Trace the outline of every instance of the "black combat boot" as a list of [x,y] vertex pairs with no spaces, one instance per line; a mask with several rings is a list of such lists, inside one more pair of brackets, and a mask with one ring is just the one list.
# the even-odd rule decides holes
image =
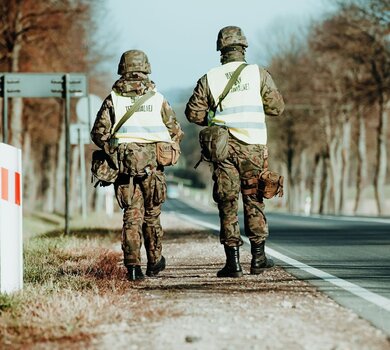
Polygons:
[[217,277],[241,277],[244,275],[243,274],[239,259],[239,247],[230,247],[226,245],[224,245],[225,252],[226,256],[226,263],[224,267],[220,270],[219,271],[218,270]]
[[158,273],[164,270],[166,266],[166,261],[163,255],[161,258],[158,262],[154,264],[149,264],[148,262],[147,266],[146,275],[150,277],[158,275]]
[[145,278],[141,268],[139,265],[129,265],[131,266],[127,266],[127,279],[130,281],[141,280]]
[[266,270],[266,269],[271,268],[275,265],[272,259],[266,257],[264,249],[265,245],[265,241],[262,242],[257,244],[252,242],[251,243],[251,249],[252,257],[251,264],[250,273],[256,275],[261,273]]

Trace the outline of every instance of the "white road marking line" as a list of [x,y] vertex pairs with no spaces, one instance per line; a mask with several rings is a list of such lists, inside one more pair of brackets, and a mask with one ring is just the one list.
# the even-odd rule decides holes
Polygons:
[[[376,305],[385,310],[390,312],[390,299],[379,295],[357,285],[315,268],[291,258],[271,248],[266,247],[266,252],[272,256],[294,267],[304,271],[353,294]],[[182,218],[201,226],[214,230],[219,231],[219,225],[212,224],[192,218],[184,214],[177,214],[182,217]],[[242,237],[245,242],[249,243],[249,239],[246,237]]]

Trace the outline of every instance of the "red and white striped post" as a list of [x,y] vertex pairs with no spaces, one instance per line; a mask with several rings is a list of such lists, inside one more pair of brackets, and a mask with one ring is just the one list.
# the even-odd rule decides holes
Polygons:
[[22,227],[22,167],[21,150],[7,144],[0,143],[0,290],[3,294],[23,289],[23,250]]

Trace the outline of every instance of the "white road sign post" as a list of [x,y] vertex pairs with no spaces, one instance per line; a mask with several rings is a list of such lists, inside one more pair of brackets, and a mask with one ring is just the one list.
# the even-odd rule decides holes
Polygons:
[[23,252],[22,229],[22,169],[21,150],[6,144],[0,142],[0,290],[3,294],[23,289]]
[[70,124],[70,143],[74,145],[78,145],[80,150],[79,155],[80,153],[80,188],[81,202],[82,216],[85,221],[87,218],[87,201],[86,186],[85,182],[86,180],[85,163],[85,159],[84,144],[90,144],[90,136],[88,126],[83,124]]
[[91,129],[97,113],[99,110],[103,102],[101,98],[92,94],[90,94],[85,97],[80,98],[76,106],[76,111],[79,123],[71,125],[71,144],[79,145],[80,153],[80,189],[82,208],[82,214],[84,221],[87,217],[87,202],[86,185],[85,162],[85,158],[84,145],[90,143],[90,135],[89,133]]

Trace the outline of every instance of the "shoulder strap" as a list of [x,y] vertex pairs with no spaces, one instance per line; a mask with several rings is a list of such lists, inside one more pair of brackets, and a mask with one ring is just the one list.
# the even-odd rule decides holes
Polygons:
[[131,107],[123,116],[113,130],[112,134],[114,135],[127,120],[138,110],[141,105],[145,103],[148,99],[155,95],[157,93],[154,91],[149,91],[137,100]]
[[228,82],[225,88],[220,96],[219,96],[217,105],[216,106],[217,109],[219,107],[222,112],[222,106],[221,104],[224,99],[227,95],[234,84],[237,80],[242,71],[248,64],[246,63],[242,63],[233,73]]

